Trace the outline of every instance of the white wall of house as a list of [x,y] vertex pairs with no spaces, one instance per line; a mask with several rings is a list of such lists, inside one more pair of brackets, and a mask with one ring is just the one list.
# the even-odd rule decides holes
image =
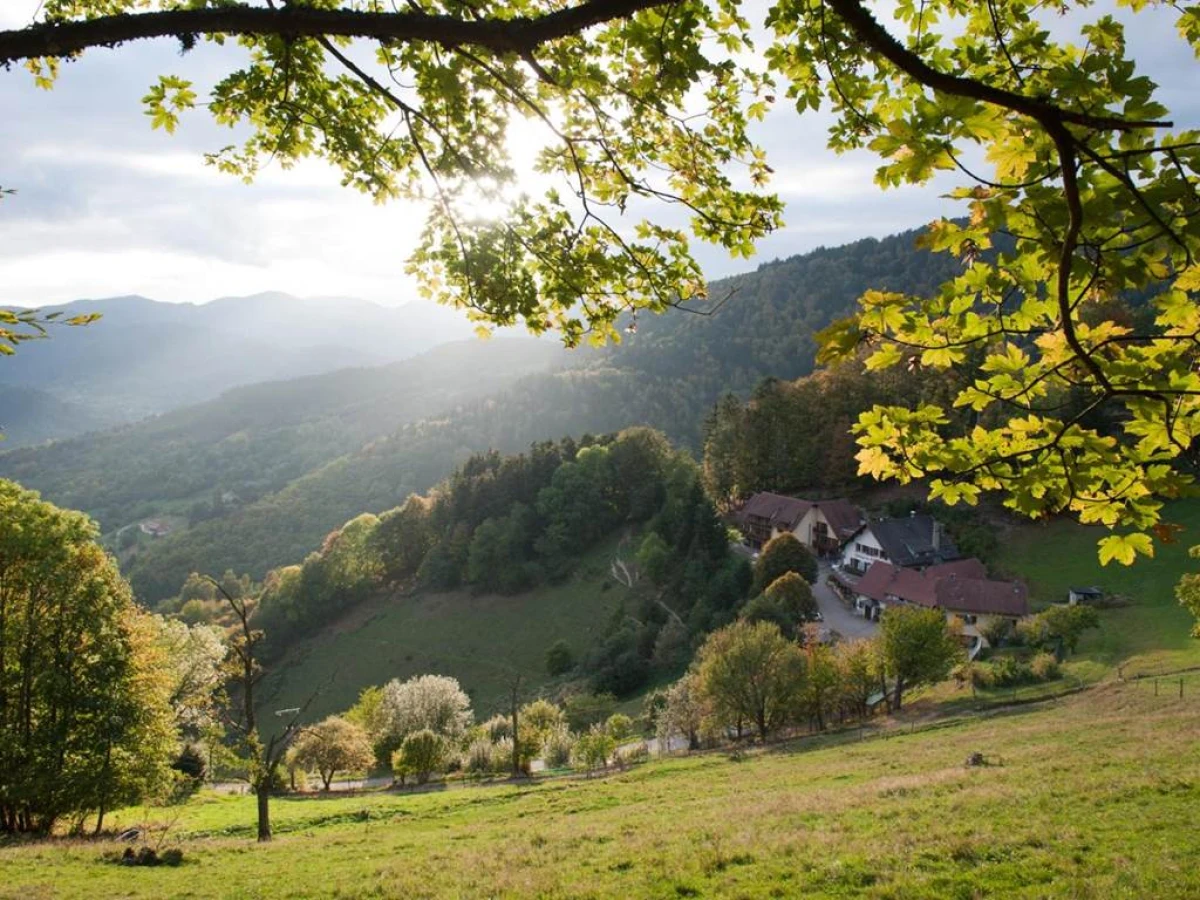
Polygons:
[[[818,508],[813,507],[809,509],[791,531],[794,536],[809,549],[813,549],[814,545],[812,538],[813,525],[816,520],[824,521],[824,517],[820,513]],[[773,532],[773,537],[784,532],[777,527]]]
[[983,633],[993,620],[1002,619],[1013,623],[1017,621],[1015,617],[987,614],[980,614],[974,615],[950,610],[946,610],[947,621],[958,624],[961,628],[963,635],[974,638],[978,637],[986,648],[990,645]]
[[869,526],[849,540],[843,548],[841,560],[842,567],[859,574],[865,573],[875,561],[890,561]]

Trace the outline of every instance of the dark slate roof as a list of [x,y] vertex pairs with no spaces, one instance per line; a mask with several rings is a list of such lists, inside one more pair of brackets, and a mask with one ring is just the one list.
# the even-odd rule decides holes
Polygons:
[[[892,563],[904,567],[933,565],[959,559],[962,555],[953,541],[931,515],[910,515],[912,516],[884,519],[869,523],[868,527]],[[934,546],[935,529],[938,529],[937,547]]]
[[978,579],[985,579],[989,576],[986,567],[979,559],[971,557],[928,567],[925,571],[926,576],[934,578],[947,577],[954,577]]

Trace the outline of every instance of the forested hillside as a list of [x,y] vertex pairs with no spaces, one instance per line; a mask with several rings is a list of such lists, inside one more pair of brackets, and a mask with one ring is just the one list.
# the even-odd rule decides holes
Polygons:
[[[361,512],[379,512],[401,504],[410,493],[423,493],[480,449],[493,448],[504,453],[519,452],[531,443],[567,435],[611,431],[630,425],[668,422],[687,428],[685,399],[676,382],[658,382],[618,370],[600,369],[527,376],[501,392],[444,411],[435,417],[407,424],[388,437],[377,439],[298,478],[279,491],[181,533],[160,539],[147,547],[129,566],[129,575],[140,597],[151,603],[176,592],[191,570],[222,571],[229,568],[261,578],[270,568],[302,560],[333,529]],[[497,382],[480,380],[480,393]]]
[[5,449],[25,444],[39,443],[65,434],[72,434],[105,427],[112,423],[86,405],[65,400],[48,391],[26,386],[0,383],[0,433],[6,436],[0,447]]
[[[200,305],[160,302],[137,296],[78,301],[42,310],[68,317],[98,314],[101,318],[84,328],[52,327],[50,340],[32,341],[0,368],[0,391],[6,394],[25,390],[21,416],[0,419],[9,446],[20,446],[118,424],[209,399],[234,386],[331,371],[348,366],[376,365],[407,358],[445,342],[470,337],[472,327],[460,313],[423,302],[391,308],[348,298],[301,299],[277,292],[244,297],[224,298]],[[87,410],[76,418],[61,415],[62,403]]]
[[[455,618],[454,606],[470,607],[462,593],[513,596],[510,627],[520,620],[521,597],[539,588],[563,584],[599,545],[624,558],[623,578],[614,577],[608,587],[623,586],[615,613],[569,633],[549,636],[534,657],[544,654],[556,639],[568,638],[575,647],[561,669],[588,680],[595,691],[624,695],[640,688],[653,673],[671,673],[689,658],[694,638],[730,621],[752,587],[748,561],[730,552],[726,529],[701,486],[698,465],[687,456],[674,450],[658,431],[629,428],[619,434],[539,443],[516,455],[476,454],[427,496],[410,498],[404,505],[378,516],[363,513],[329,534],[303,562],[269,572],[253,620],[266,633],[266,649],[276,657],[300,640],[320,632],[382,591],[387,598],[371,614],[401,611],[418,603],[413,590],[437,596],[438,620]],[[215,597],[187,614],[191,619],[220,613],[223,605]],[[371,638],[383,645],[413,637],[374,632]],[[283,671],[281,680],[312,685],[314,675],[296,680]],[[571,591],[557,590],[558,603],[573,604]],[[608,574],[578,587],[585,594]],[[366,685],[352,682],[339,690],[354,692]],[[526,653],[524,676],[545,675],[529,669]]]
[[[856,312],[856,300],[867,288],[927,295],[960,268],[952,254],[934,254],[914,246],[920,231],[914,230],[880,240],[868,239],[763,264],[755,271],[711,283],[708,303],[695,306],[692,312],[673,311],[663,316],[644,316],[638,319],[635,332],[609,354],[616,365],[642,373],[686,381],[691,394],[707,405],[723,391],[748,392],[763,376],[791,380],[812,372],[816,349],[814,335],[833,321]],[[700,411],[688,440],[699,440]]]
[[[275,412],[290,423],[232,460],[223,457],[243,439],[235,429],[219,442],[199,442],[196,455],[189,449],[207,417],[237,417],[227,406],[246,402],[238,391],[192,413],[182,409],[174,421],[178,440],[168,439],[170,466],[158,467],[165,442],[107,435],[0,459],[0,472],[41,490],[52,500],[98,513],[106,530],[144,510],[163,484],[176,496],[193,496],[202,484],[214,488],[221,472],[237,472],[247,500],[188,530],[153,542],[128,566],[138,595],[150,603],[176,592],[190,571],[245,571],[259,578],[271,568],[301,560],[329,531],[361,512],[379,512],[401,503],[409,493],[426,491],[474,452],[491,448],[513,453],[541,440],[648,424],[699,455],[706,417],[726,390],[746,395],[763,377],[794,379],[813,370],[813,333],[852,311],[856,298],[867,285],[922,292],[943,280],[957,264],[952,257],[916,249],[914,231],[881,240],[870,239],[765,264],[754,272],[715,283],[704,313],[675,311],[634,321],[619,347],[574,353],[569,370],[532,376],[507,389],[481,372],[463,371],[477,382],[474,398],[416,422],[367,434],[353,431],[343,439],[295,418],[297,406],[284,402]],[[378,395],[401,398],[402,386],[387,386]]]
[[152,602],[174,593],[191,570],[246,571],[258,578],[270,568],[296,561],[317,546],[326,533],[360,512],[379,512],[399,504],[408,493],[426,490],[474,452],[489,448],[513,453],[536,441],[642,425],[662,430],[672,441],[701,453],[705,418],[721,395],[728,390],[747,391],[763,377],[797,377],[813,371],[815,331],[852,311],[857,296],[869,284],[914,291],[927,290],[945,278],[957,263],[949,255],[935,255],[914,246],[919,232],[913,231],[882,240],[871,239],[766,264],[752,273],[713,284],[711,315],[672,311],[660,317],[640,320],[620,345],[600,352],[580,351],[572,370],[527,378],[513,388],[430,420],[414,423],[305,475],[279,492],[217,520],[154,543],[128,570],[138,595]]
[[311,377],[237,388],[208,403],[153,417],[131,426],[0,455],[0,475],[42,492],[57,502],[90,513],[107,533],[150,515],[176,508],[198,521],[214,514],[212,496],[233,494],[225,512],[233,512],[331,460],[408,421],[436,414],[551,364],[565,353],[555,342],[500,337],[488,342],[473,341],[450,344],[410,360],[381,367],[348,369]]

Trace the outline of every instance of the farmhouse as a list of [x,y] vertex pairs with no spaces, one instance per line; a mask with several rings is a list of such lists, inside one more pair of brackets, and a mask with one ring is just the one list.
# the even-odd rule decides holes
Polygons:
[[949,620],[957,620],[964,636],[981,645],[987,644],[982,632],[992,620],[999,618],[1015,622],[1029,613],[1028,591],[1024,583],[988,579],[985,566],[978,560],[972,558],[929,567],[922,571],[877,561],[855,585],[857,610],[866,617],[876,619],[887,606],[904,604],[942,609]]
[[855,575],[862,575],[878,560],[904,568],[923,568],[959,559],[961,555],[956,545],[932,516],[915,513],[907,517],[889,518],[862,524],[844,543],[840,563],[842,568]]
[[768,492],[761,492],[753,495],[742,508],[739,519],[744,538],[751,546],[760,547],[776,535],[789,531],[818,555],[835,554],[847,539],[858,530],[863,521],[863,516],[857,507],[843,499],[817,501],[790,497]]

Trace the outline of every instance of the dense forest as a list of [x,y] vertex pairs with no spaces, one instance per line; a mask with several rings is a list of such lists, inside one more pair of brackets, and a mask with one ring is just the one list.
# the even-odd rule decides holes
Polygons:
[[851,429],[861,412],[876,404],[907,404],[942,401],[954,390],[955,377],[940,371],[896,368],[880,372],[867,372],[859,362],[850,362],[792,381],[764,378],[744,402],[731,393],[723,396],[706,418],[703,463],[706,489],[722,509],[757,491],[767,490],[783,493],[843,493],[870,483],[857,476],[857,445]]

